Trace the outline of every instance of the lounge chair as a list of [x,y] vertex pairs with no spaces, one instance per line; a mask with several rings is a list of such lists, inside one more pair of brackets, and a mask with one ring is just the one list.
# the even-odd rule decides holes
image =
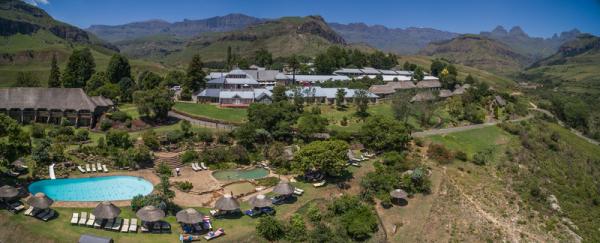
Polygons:
[[55,211],[51,209],[50,209],[48,213],[49,214],[44,215],[46,216],[40,217],[43,221],[47,221],[55,216]]
[[318,183],[314,183],[313,186],[316,187],[321,187],[325,185],[326,183],[326,181],[324,180]]
[[154,233],[161,233],[161,224],[159,222],[155,222],[152,226],[151,230],[153,234]]
[[219,213],[219,211],[217,210],[211,210],[209,211],[212,216],[217,216]]
[[214,231],[209,232],[206,236],[203,237],[208,241],[221,236],[225,234],[224,230],[221,228],[217,229],[219,230],[212,232]]
[[200,171],[201,169],[202,168],[198,168],[196,165],[196,163],[192,163],[191,166],[194,171]]
[[105,173],[109,172],[106,165],[102,165],[102,167]]
[[98,172],[102,172],[102,167],[101,163],[97,163],[97,166],[96,167]]
[[88,220],[87,221],[86,226],[91,227],[93,227],[96,220],[95,215],[90,213],[90,216]]
[[123,220],[122,218],[117,218],[111,229],[114,231],[119,231],[121,227]]
[[296,195],[300,196],[302,195],[304,191],[303,189],[295,188],[293,193]]
[[102,226],[102,222],[105,220],[103,219],[96,219],[93,224],[93,227],[96,228],[101,228]]
[[132,218],[131,221],[129,228],[129,232],[137,233],[137,218]]
[[80,225],[85,225],[87,222],[87,214],[89,213],[85,212],[83,212],[79,215],[81,215],[78,223]]
[[141,232],[144,233],[149,233],[150,231],[148,227],[145,223],[145,222],[142,221],[141,227],[139,228],[141,228]]
[[96,165],[94,164],[91,165],[92,171],[92,172],[96,172],[97,170],[96,169]]
[[89,172],[87,173],[91,172],[90,165],[91,164],[87,164],[85,165],[86,171],[87,172]]
[[162,221],[160,222],[161,228],[161,233],[170,233],[171,231],[171,226],[168,222]]
[[197,235],[185,234],[180,234],[180,241],[185,242],[198,241],[202,239],[202,236]]
[[15,201],[17,202],[9,203],[11,204],[7,203],[6,202],[6,206],[7,208],[10,212],[15,214],[24,209],[25,209],[25,206],[19,201]]
[[202,163],[200,164],[202,169],[204,170],[208,170],[208,168],[209,167],[205,166],[204,162],[200,162]]
[[115,220],[113,219],[109,219],[105,225],[104,228],[106,230],[110,230],[115,222]]
[[212,229],[212,225],[210,219],[210,217],[209,216],[205,216],[203,219],[202,224],[203,228],[207,230],[211,230]]
[[80,166],[82,165],[78,165],[77,167],[80,172],[82,173],[86,173],[86,171]]
[[129,219],[124,219],[121,229],[121,232],[126,233],[128,232],[129,228]]
[[256,217],[262,214],[263,213],[259,210],[255,210],[252,209],[244,211],[244,214],[251,217]]
[[33,215],[35,215],[33,216],[39,219],[42,219],[44,217],[48,214],[49,214],[49,210],[39,210],[38,212],[34,211]]
[[274,208],[268,207],[263,207],[262,209],[261,207],[259,211],[264,214],[270,215],[274,215],[276,211],[275,210]]
[[32,216],[33,214],[32,215],[34,208],[30,206],[24,213],[24,215],[28,216]]
[[79,213],[73,213],[72,215],[71,224],[77,225],[76,224],[78,223],[79,219]]

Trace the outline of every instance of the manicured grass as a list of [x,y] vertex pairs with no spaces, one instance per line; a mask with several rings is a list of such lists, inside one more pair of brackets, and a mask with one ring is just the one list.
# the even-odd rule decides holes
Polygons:
[[198,116],[219,120],[231,122],[242,122],[246,120],[247,114],[247,110],[239,108],[221,108],[215,105],[208,104],[184,103],[180,102],[176,103],[173,109],[193,115]]
[[130,103],[125,103],[127,104],[122,104],[118,106],[118,109],[126,113],[133,119],[138,119],[140,116],[136,106],[135,105]]
[[489,149],[494,149],[495,146],[506,143],[509,138],[507,133],[497,126],[491,126],[462,132],[451,133],[444,135],[436,135],[425,138],[435,143],[439,143],[444,145],[451,150],[467,152],[467,155],[471,156],[476,153]]

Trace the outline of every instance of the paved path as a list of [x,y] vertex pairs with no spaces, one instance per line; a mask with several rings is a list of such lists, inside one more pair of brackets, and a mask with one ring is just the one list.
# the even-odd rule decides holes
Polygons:
[[540,112],[546,114],[546,115],[555,119],[559,125],[569,130],[570,132],[594,145],[600,145],[600,142],[584,135],[581,132],[574,129],[568,126],[562,121],[556,117],[553,113],[547,110],[539,108],[534,104],[530,102],[530,106],[534,107],[529,109],[532,110]]
[[[420,132],[415,132],[411,134],[414,137],[423,137],[435,135],[441,135],[450,133],[459,132],[477,129],[483,128],[485,127],[497,125],[500,121],[495,121],[493,122],[489,122],[481,124],[469,125],[465,126],[448,128],[438,129],[432,129]],[[530,119],[533,118],[533,115],[528,115],[528,116],[520,118],[509,120],[507,121],[510,122],[517,122]]]
[[191,124],[196,125],[202,126],[210,128],[221,129],[227,130],[231,130],[236,127],[228,124],[224,124],[215,122],[206,121],[197,119],[187,116],[171,111],[169,111],[168,115],[182,120],[186,120],[190,122]]

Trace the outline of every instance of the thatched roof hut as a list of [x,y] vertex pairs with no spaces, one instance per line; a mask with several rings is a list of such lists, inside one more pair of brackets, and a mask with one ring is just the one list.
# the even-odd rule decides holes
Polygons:
[[0,187],[0,198],[4,199],[8,199],[16,197],[19,193],[19,191],[17,188],[7,185],[3,185],[5,186]]
[[154,206],[150,205],[142,208],[136,212],[136,214],[142,221],[151,222],[155,222],[160,220],[164,218],[165,216],[165,212],[159,208],[158,208]]
[[275,187],[273,190],[273,192],[279,195],[289,195],[293,194],[295,188],[286,181],[280,181]]
[[225,194],[227,195],[224,195],[216,201],[215,206],[216,209],[223,211],[235,211],[240,209],[240,205],[238,201],[231,195],[229,194]]
[[196,210],[192,208],[188,208],[177,212],[176,216],[177,222],[188,224],[195,224],[203,221],[204,215]]
[[100,203],[94,208],[93,213],[94,214],[96,218],[103,219],[112,219],[118,217],[121,211],[120,208],[119,208],[110,202],[106,201]]
[[270,207],[273,205],[271,200],[264,195],[263,194],[259,194],[259,195],[254,196],[249,199],[249,203],[252,207],[259,208]]
[[33,207],[39,209],[45,209],[49,208],[52,203],[53,205],[53,200],[46,196],[44,193],[39,192],[34,195],[35,196],[30,197],[27,201],[28,204]]

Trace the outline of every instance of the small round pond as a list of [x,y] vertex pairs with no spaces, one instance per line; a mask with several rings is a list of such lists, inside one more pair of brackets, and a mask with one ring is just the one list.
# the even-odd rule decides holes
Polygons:
[[255,169],[243,170],[239,169],[225,170],[217,171],[213,172],[212,176],[218,180],[225,181],[240,180],[240,179],[244,180],[257,179],[266,177],[269,173],[269,171],[263,168],[253,168]]
[[237,197],[237,196],[242,195],[244,195],[255,190],[255,186],[251,183],[246,181],[244,182],[231,184],[223,187],[224,193],[224,194],[228,194],[230,193]]
[[138,177],[128,176],[108,176],[104,177],[76,178],[63,179],[45,180],[34,182],[29,187],[29,191],[33,194],[38,192],[42,192],[52,199],[60,201],[102,201],[129,200],[138,195],[147,195],[151,193],[153,189],[153,185],[148,181]]

